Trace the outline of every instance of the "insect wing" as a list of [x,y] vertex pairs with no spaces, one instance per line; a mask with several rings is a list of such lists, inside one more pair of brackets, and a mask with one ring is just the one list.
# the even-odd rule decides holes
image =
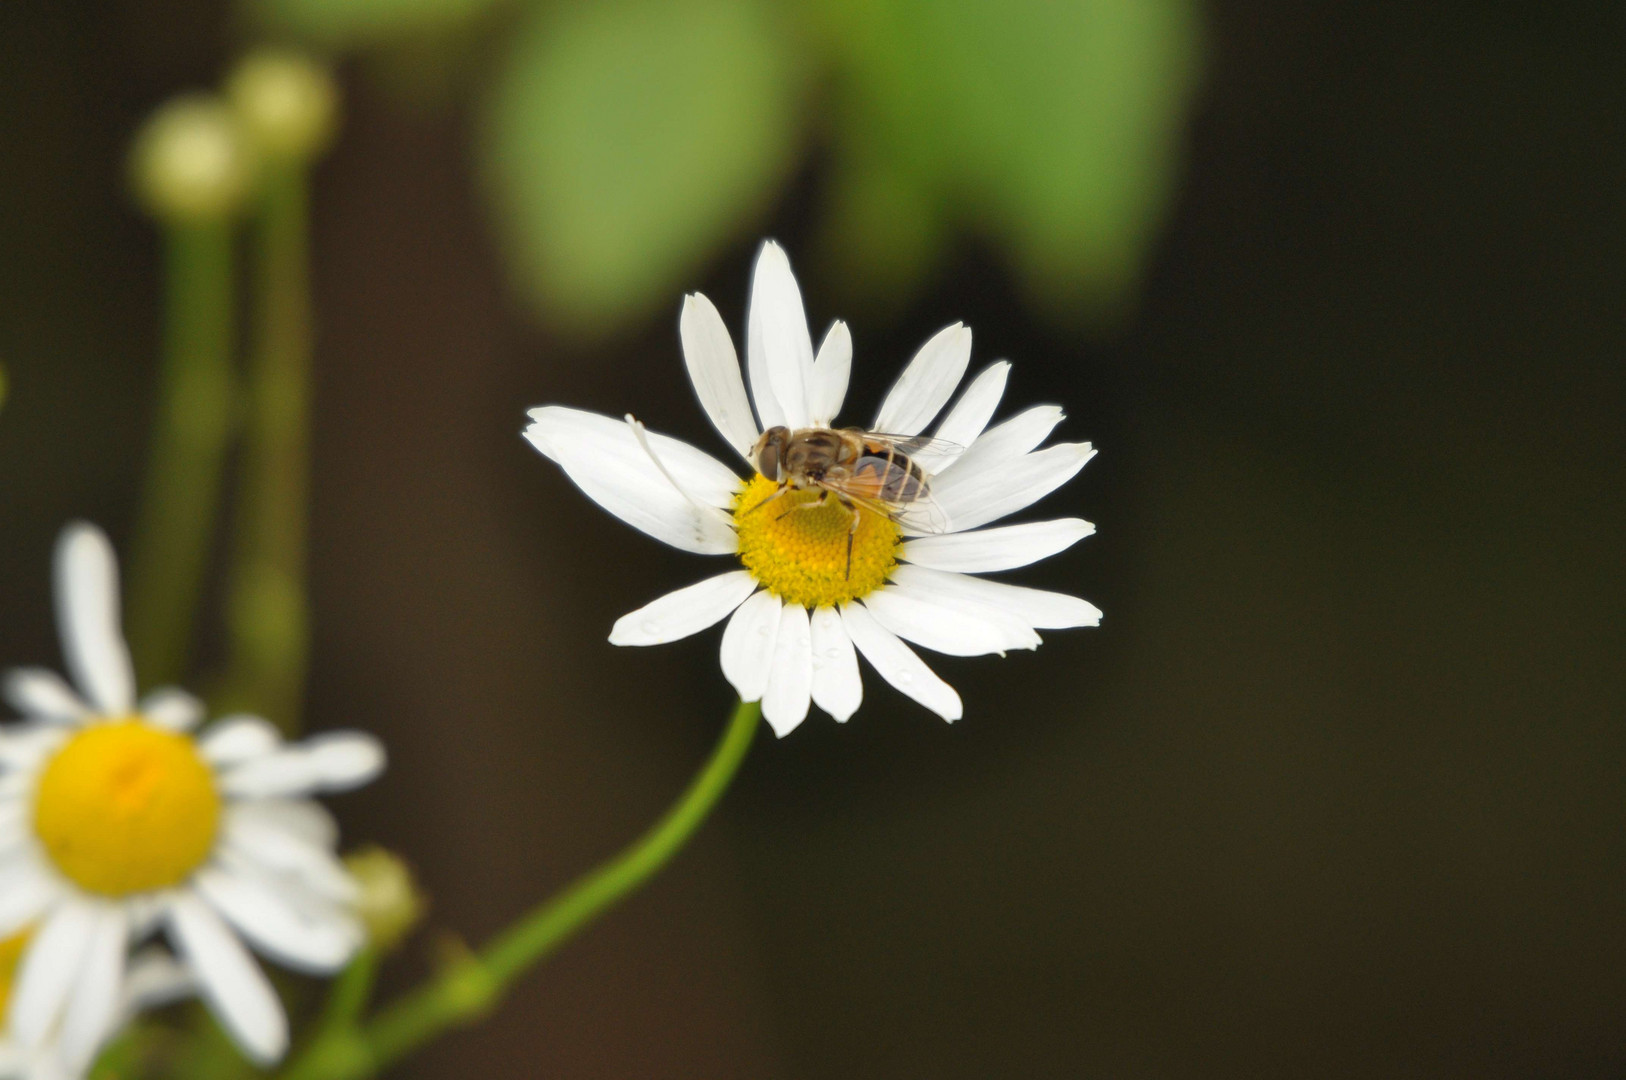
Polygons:
[[951,522],[947,513],[927,491],[907,505],[894,507],[891,517],[908,535],[939,535],[951,532]]
[[887,433],[865,433],[866,448],[870,453],[900,455],[910,459],[928,475],[935,474],[945,468],[967,448],[963,445],[946,440],[923,435],[909,436],[892,435]]
[[817,485],[898,523],[908,532],[918,534],[937,534],[949,531],[948,515],[932,497],[924,474],[905,457],[865,456],[858,461],[849,476],[827,476]]
[[888,450],[910,456],[928,456],[937,460],[948,460],[964,452],[965,446],[951,441],[922,435],[907,436],[876,432],[864,432],[863,436],[868,452],[884,454]]
[[847,491],[842,483],[826,483],[819,485],[845,497],[849,502],[895,522],[909,535],[937,535],[950,532],[950,520],[945,510],[927,493],[906,506],[890,504]]

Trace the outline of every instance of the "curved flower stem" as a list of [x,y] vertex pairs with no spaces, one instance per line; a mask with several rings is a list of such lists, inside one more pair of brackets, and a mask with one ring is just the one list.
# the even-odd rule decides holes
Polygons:
[[491,1010],[515,979],[544,959],[577,932],[652,877],[685,845],[729,786],[747,752],[760,721],[759,703],[738,703],[726,729],[708,761],[665,815],[629,847],[530,911],[483,948],[452,963],[431,981],[389,1005],[362,1028],[329,1032],[318,1038],[282,1074],[282,1080],[362,1080],[453,1026],[478,1019]]
[[150,685],[174,682],[185,666],[217,512],[223,468],[233,415],[231,356],[234,328],[232,224],[225,219],[163,223],[166,265],[164,342],[157,414],[135,538],[130,593],[129,634],[142,683]]
[[276,160],[265,165],[254,234],[255,339],[251,353],[242,468],[227,619],[231,640],[225,695],[228,705],[248,707],[269,717],[288,734],[298,730],[307,654],[306,533],[311,345],[307,165],[302,162]]

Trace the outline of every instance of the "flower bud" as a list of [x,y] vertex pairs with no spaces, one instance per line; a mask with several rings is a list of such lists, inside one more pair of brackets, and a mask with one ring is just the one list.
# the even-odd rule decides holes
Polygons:
[[265,48],[244,58],[228,78],[225,91],[255,147],[270,160],[308,161],[327,148],[336,132],[338,120],[338,91],[328,68],[299,53]]
[[194,93],[175,98],[154,113],[135,136],[131,154],[131,180],[136,195],[146,210],[163,221],[198,222],[228,217],[240,207],[251,183],[251,161],[234,114],[218,98]]
[[390,951],[418,922],[425,912],[426,901],[418,890],[410,869],[400,857],[381,847],[371,846],[349,854],[344,859],[345,865],[359,886],[355,909],[366,928],[370,944],[380,952]]

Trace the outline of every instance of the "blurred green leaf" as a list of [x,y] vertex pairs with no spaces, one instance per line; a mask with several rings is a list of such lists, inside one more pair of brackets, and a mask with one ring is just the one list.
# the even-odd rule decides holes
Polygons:
[[833,42],[850,82],[852,126],[837,136],[870,152],[879,147],[957,218],[1007,244],[1029,286],[1041,299],[1073,311],[1115,304],[1134,280],[1172,189],[1181,135],[1198,68],[1199,18],[1192,0],[1009,0],[996,4],[967,0],[829,0]]
[[851,315],[864,311],[894,312],[910,301],[942,247],[945,227],[937,206],[912,173],[897,169],[884,157],[870,156],[868,160],[845,159],[832,169],[824,229],[818,240],[817,262],[837,301],[836,309]]
[[259,24],[294,33],[310,41],[334,47],[363,44],[440,33],[472,22],[502,0],[241,0],[250,17]]
[[592,332],[670,298],[696,278],[700,264],[724,243],[751,231],[792,162],[797,145],[799,82],[795,58],[762,6],[749,0],[615,0],[544,11],[520,34],[491,98],[481,145],[483,164],[517,283],[555,322]]

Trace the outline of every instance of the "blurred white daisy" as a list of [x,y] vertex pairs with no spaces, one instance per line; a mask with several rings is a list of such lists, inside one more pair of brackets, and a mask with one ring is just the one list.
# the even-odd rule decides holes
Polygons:
[[[175,1001],[191,992],[195,986],[189,975],[162,949],[150,946],[134,957],[127,966],[123,984],[118,990],[114,1019],[105,1035],[109,1039],[140,1012]],[[0,1036],[0,1080],[75,1080],[85,1074],[101,1044],[82,1047],[70,1058],[53,1039],[31,1047]],[[29,936],[26,932],[0,942],[0,1010],[4,1009],[11,996],[17,965]]]
[[[775,437],[831,426],[846,394],[853,346],[845,324],[834,322],[815,355],[797,283],[782,248],[769,241],[756,261],[748,316],[747,353],[750,399],[732,341],[715,307],[700,293],[686,297],[679,326],[688,373],[710,421],[753,472],[749,479],[688,443],[644,431],[640,425],[558,405],[533,409],[525,436],[595,502],[631,525],[683,551],[736,556],[744,566],[662,597],[616,622],[609,640],[618,645],[649,645],[681,639],[730,617],[721,642],[721,669],[744,701],[761,699],[765,717],[781,737],[798,726],[814,702],[840,722],[856,712],[863,694],[854,647],[890,684],[949,721],[962,715],[960,698],[904,642],[960,657],[1035,648],[1039,630],[1099,624],[1100,611],[1080,598],[970,576],[1021,567],[1059,552],[1094,531],[1090,523],[1074,518],[981,529],[1030,505],[1071,479],[1095,453],[1087,442],[1038,447],[1064,416],[1059,407],[1038,405],[990,428],[1011,365],[997,361],[975,376],[920,449],[907,455],[923,470],[929,514],[867,501],[851,510],[817,490],[790,490],[758,471],[757,451],[765,430],[786,428]],[[927,340],[894,384],[869,431],[919,437],[949,402],[970,364],[971,332],[956,323]]]
[[43,668],[14,670],[5,677],[5,698],[25,716],[0,737],[0,938],[29,930],[8,1009],[9,1038],[30,1052],[56,1039],[68,1061],[85,1060],[117,1021],[129,947],[155,931],[164,932],[204,1000],[247,1055],[261,1064],[277,1060],[288,1046],[287,1022],[280,1000],[243,942],[285,966],[319,975],[341,969],[363,941],[363,929],[350,909],[355,884],[335,856],[336,825],[308,795],[354,788],[380,773],[384,754],[376,739],[360,733],[331,733],[288,745],[265,719],[227,716],[193,736],[204,710],[197,698],[169,687],[136,701],[129,653],[120,631],[117,569],[107,537],[90,525],[74,524],[64,529],[54,556],[57,614],[66,662],[78,690]]

